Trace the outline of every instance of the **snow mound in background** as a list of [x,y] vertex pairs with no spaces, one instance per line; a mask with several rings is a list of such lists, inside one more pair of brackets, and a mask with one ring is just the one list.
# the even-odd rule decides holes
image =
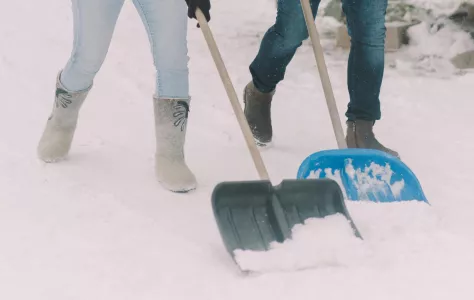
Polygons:
[[474,4],[474,1],[456,0],[406,0],[405,3],[413,5],[418,8],[426,11],[426,15],[421,18],[421,23],[408,28],[409,45],[400,51],[399,57],[392,66],[402,71],[414,71],[418,75],[423,74],[441,78],[445,78],[462,73],[449,61],[456,55],[467,51],[474,50],[474,41],[469,33],[463,30],[447,18],[457,10],[462,3],[470,3]]
[[419,8],[432,11],[433,15],[438,16],[443,15],[447,15],[451,14],[463,3],[474,3],[474,1],[458,0],[407,0],[401,1]]
[[[474,0],[469,1],[461,0],[401,0],[400,3],[408,5],[412,5],[416,7],[415,19],[422,22],[413,26],[408,29],[409,44],[404,46],[396,52],[388,54],[394,59],[389,62],[390,67],[406,74],[419,75],[441,78],[448,78],[454,75],[464,74],[451,63],[452,58],[461,53],[474,50],[474,41],[469,33],[465,31],[448,19],[450,15],[457,11],[461,4],[466,3],[470,3],[474,4]],[[335,39],[337,30],[341,23],[337,20],[328,16],[320,16],[316,21],[318,28],[321,32],[324,39]],[[415,17],[410,12],[407,16]]]
[[469,34],[456,26],[447,22],[443,22],[444,27],[436,31],[437,24],[423,22],[413,26],[408,29],[408,35],[410,39],[409,45],[401,50],[395,62],[392,66],[402,71],[414,70],[417,74],[430,74],[437,77],[449,77],[460,72],[450,61],[456,55],[467,51],[474,50],[474,41]]

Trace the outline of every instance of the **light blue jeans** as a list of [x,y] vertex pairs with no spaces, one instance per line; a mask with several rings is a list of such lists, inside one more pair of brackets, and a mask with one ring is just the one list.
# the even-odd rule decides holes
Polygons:
[[[187,7],[184,0],[132,0],[140,15],[149,37],[153,59],[156,70],[156,96],[170,98],[189,98],[189,82],[187,36]],[[74,27],[74,42],[71,57],[61,73],[61,82],[66,89],[72,92],[84,90],[90,87],[96,74],[100,69],[106,57],[117,20],[125,0],[72,0]]]

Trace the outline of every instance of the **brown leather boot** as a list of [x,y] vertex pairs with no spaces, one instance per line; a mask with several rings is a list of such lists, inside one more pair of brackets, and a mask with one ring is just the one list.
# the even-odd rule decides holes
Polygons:
[[270,93],[263,93],[256,89],[252,81],[245,87],[244,94],[244,113],[253,135],[254,139],[258,146],[266,146],[271,143],[273,134],[272,130],[271,111],[271,104],[274,93],[274,91]]
[[373,132],[374,121],[357,120],[355,121],[347,121],[347,130],[346,141],[348,148],[359,148],[374,149],[378,150],[383,151],[398,158],[400,158],[399,154],[395,151],[386,147],[379,142],[376,138]]

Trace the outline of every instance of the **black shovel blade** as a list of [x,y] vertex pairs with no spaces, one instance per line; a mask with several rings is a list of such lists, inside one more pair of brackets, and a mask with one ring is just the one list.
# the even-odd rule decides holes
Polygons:
[[270,181],[250,181],[224,182],[217,185],[213,191],[212,204],[217,224],[224,243],[230,254],[234,257],[234,251],[238,249],[242,250],[265,251],[269,250],[271,242],[282,242],[291,237],[291,228],[297,224],[302,224],[309,218],[320,218],[339,213],[345,216],[349,221],[356,235],[361,237],[346,208],[342,192],[339,186],[334,180],[325,178],[324,179],[284,180],[277,186],[273,187]]

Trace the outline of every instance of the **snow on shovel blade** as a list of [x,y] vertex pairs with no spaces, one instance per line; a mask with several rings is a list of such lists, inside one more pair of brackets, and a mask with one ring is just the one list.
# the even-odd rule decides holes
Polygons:
[[376,202],[395,202],[416,200],[428,203],[418,179],[408,166],[404,164],[401,160],[382,151],[369,149],[340,149],[320,151],[309,155],[300,165],[297,175],[297,179],[320,178],[330,178],[335,180],[339,183],[345,194],[346,199],[355,201],[362,200],[366,200]]
[[336,181],[329,179],[310,179],[306,180],[285,180],[275,187],[268,181],[252,181],[224,182],[217,185],[213,191],[212,200],[212,206],[219,230],[224,243],[229,253],[234,257],[234,250],[268,251],[272,243],[276,242],[280,243],[291,237],[291,228],[297,224],[303,224],[309,218],[320,218],[339,213],[346,217],[356,236],[361,237],[350,216],[345,206],[342,192]]

